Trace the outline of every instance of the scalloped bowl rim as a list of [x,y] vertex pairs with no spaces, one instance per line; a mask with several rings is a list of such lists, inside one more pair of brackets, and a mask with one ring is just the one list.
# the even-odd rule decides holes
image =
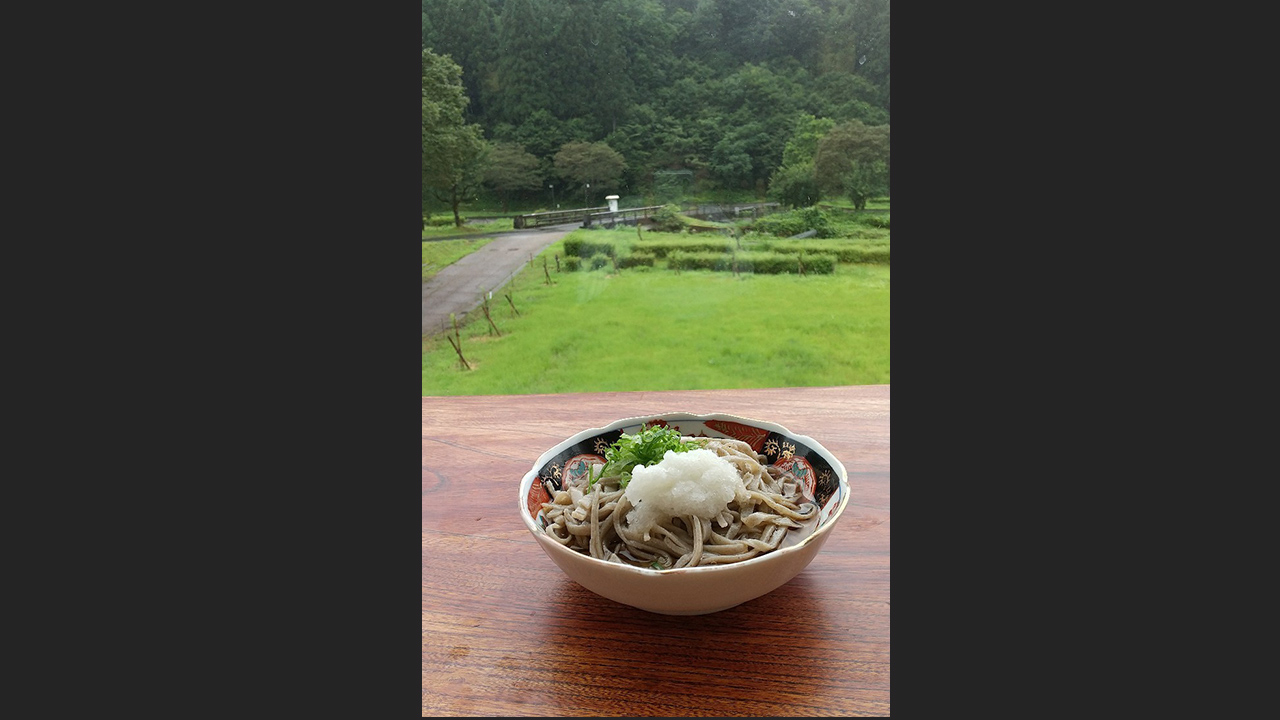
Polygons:
[[[847,506],[850,496],[850,489],[846,467],[819,442],[808,436],[797,434],[776,423],[726,413],[693,413],[680,411],[659,413],[621,418],[601,427],[586,429],[558,443],[539,456],[532,468],[521,478],[518,502],[520,514],[525,525],[546,552],[558,552],[575,562],[592,563],[608,567],[613,573],[620,570],[639,576],[658,577],[688,574],[692,575],[736,572],[743,568],[775,562],[804,550],[807,546],[828,534]],[[741,423],[781,434],[802,442],[814,452],[822,456],[837,473],[840,499],[836,508],[809,534],[795,543],[739,562],[716,565],[659,570],[613,562],[589,556],[566,547],[546,536],[529,513],[527,503],[528,494],[540,468],[562,451],[586,439],[609,431],[658,419],[678,422],[682,420],[698,421],[717,420]]]

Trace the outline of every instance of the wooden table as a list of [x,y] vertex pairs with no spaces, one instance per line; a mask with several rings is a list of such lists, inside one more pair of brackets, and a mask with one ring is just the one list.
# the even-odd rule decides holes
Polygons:
[[[890,715],[890,385],[841,387],[422,398],[422,715],[663,716]],[[516,514],[517,485],[541,453],[576,432],[626,417],[669,411],[720,412],[771,421],[821,441],[849,470],[851,501],[813,564],[789,583],[764,596],[722,612],[699,616],[669,616],[647,613],[595,595],[568,579],[541,550]]]

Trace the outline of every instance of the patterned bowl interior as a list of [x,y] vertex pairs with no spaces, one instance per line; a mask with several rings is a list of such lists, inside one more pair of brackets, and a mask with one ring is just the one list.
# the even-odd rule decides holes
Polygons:
[[589,433],[580,440],[555,452],[538,467],[536,480],[532,483],[526,499],[526,508],[540,530],[546,527],[541,504],[550,500],[552,494],[560,489],[566,480],[584,475],[593,463],[603,463],[605,450],[624,433],[635,434],[645,426],[658,425],[670,427],[687,436],[737,439],[746,442],[756,452],[766,455],[766,463],[792,476],[802,489],[806,499],[816,503],[819,508],[817,526],[823,525],[840,505],[843,491],[838,471],[822,454],[799,438],[770,428],[778,427],[742,418],[728,420],[716,415],[699,416],[673,413],[647,418],[635,418],[630,422],[599,433]]

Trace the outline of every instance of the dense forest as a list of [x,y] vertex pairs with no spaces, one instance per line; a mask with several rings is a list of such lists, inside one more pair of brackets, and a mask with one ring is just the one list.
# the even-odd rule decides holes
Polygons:
[[454,209],[480,192],[523,204],[560,202],[569,207],[600,203],[608,192],[648,201],[676,191],[722,191],[778,199],[794,206],[811,204],[821,197],[846,196],[858,204],[889,191],[890,53],[889,0],[422,0],[424,211],[432,199]]

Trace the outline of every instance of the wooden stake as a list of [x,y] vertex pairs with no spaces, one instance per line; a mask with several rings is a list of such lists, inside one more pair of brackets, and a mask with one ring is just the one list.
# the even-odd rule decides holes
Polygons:
[[549,273],[547,260],[544,255],[544,274],[546,278],[545,285],[553,285]]
[[483,312],[494,334],[501,338],[502,334],[492,319],[490,314],[490,310],[488,300],[488,295],[486,294],[483,298],[482,306]]
[[471,366],[465,358],[460,348],[460,338],[456,316],[451,314],[451,320],[453,324],[454,335],[451,336],[446,333],[446,337],[454,348],[460,360],[461,367],[466,370],[472,370]]

